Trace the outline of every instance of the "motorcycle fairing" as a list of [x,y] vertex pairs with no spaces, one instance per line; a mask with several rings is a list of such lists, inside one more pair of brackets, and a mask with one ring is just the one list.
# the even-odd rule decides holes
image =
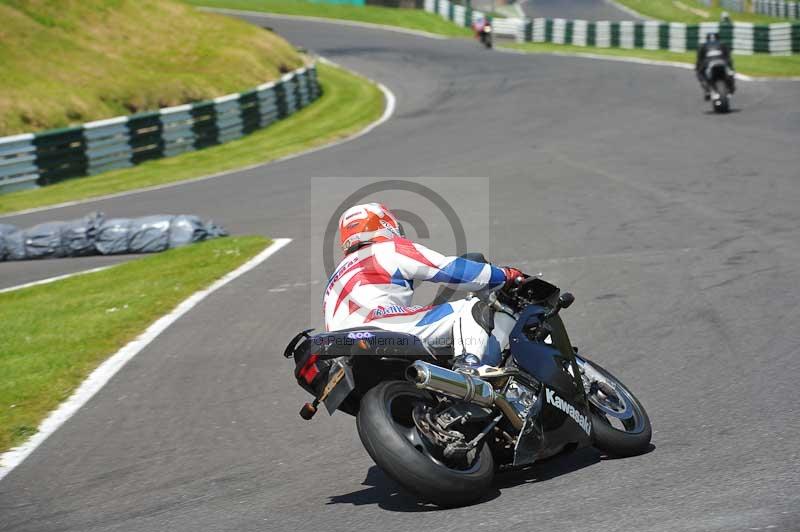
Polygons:
[[[361,397],[371,388],[384,380],[403,380],[405,370],[409,364],[415,360],[435,361],[439,355],[432,351],[417,336],[366,326],[309,335],[310,329],[299,334],[288,345],[285,353],[299,361],[305,361],[309,355],[316,354],[320,359],[319,365],[323,373],[313,387],[299,383],[319,400],[325,395],[323,402],[331,415],[337,409],[353,416],[358,413]],[[345,373],[332,387],[327,396],[323,392],[343,367]]]
[[709,81],[713,81],[717,79],[726,79],[728,76],[728,65],[726,61],[722,59],[711,59],[706,65],[706,77]]
[[[514,465],[524,465],[556,454],[568,445],[583,447],[591,444],[591,437],[577,422],[561,409],[547,401],[547,389],[551,390],[575,409],[577,413],[590,419],[589,407],[572,348],[560,317],[549,318],[546,325],[541,322],[548,310],[544,307],[532,305],[524,309],[511,335],[511,355],[520,368],[542,384],[537,400],[528,415],[515,448]],[[537,326],[545,326],[549,328],[552,344],[531,340],[524,331]]]

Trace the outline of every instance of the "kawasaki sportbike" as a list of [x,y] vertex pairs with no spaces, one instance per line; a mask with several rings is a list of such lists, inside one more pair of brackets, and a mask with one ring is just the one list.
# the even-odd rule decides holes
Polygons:
[[707,61],[704,74],[708,84],[710,94],[710,98],[713,111],[719,113],[725,113],[729,112],[731,104],[731,96],[734,90],[734,72],[723,58],[719,57],[715,57]]
[[[354,416],[361,441],[374,461],[390,477],[422,500],[442,506],[465,505],[480,499],[491,486],[495,470],[523,466],[589,445],[613,456],[631,456],[648,450],[652,431],[645,409],[628,388],[609,372],[582,355],[571,344],[559,312],[573,304],[574,296],[539,278],[529,277],[506,289],[481,297],[495,309],[495,327],[506,319],[512,332],[499,369],[472,374],[451,371],[452,352],[433,350],[411,335],[364,327],[313,335],[307,329],[296,336],[286,348],[285,357],[295,359],[295,375],[299,384],[315,397],[299,411],[303,419],[311,419],[322,402],[330,413],[339,410]],[[472,260],[486,260],[472,254]]]

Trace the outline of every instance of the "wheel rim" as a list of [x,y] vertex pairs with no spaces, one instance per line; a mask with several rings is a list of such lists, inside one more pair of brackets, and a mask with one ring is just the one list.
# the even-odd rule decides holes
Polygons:
[[414,422],[412,413],[415,406],[420,403],[430,403],[421,397],[407,393],[396,393],[388,396],[386,406],[390,416],[390,420],[396,431],[400,435],[421,454],[438,466],[458,473],[467,474],[478,470],[481,465],[480,452],[476,452],[475,458],[469,467],[465,468],[454,467],[439,459],[434,451],[436,447],[419,429]]
[[[593,411],[611,428],[618,431],[633,434],[641,433],[646,426],[644,413],[632,395],[620,381],[608,373],[601,370],[586,360],[577,358],[578,363],[589,381],[589,385],[586,390],[588,400]],[[583,385],[587,385],[586,380]]]

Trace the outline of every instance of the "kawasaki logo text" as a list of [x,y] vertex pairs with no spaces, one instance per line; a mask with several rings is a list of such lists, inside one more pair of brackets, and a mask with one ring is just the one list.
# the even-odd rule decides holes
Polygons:
[[591,424],[588,418],[580,413],[576,408],[557,395],[553,390],[546,389],[546,399],[547,403],[561,410],[574,420],[587,434],[591,434]]

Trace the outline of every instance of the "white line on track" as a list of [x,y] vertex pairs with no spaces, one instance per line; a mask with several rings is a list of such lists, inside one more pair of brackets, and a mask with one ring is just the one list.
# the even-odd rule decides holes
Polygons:
[[261,264],[272,255],[292,241],[287,238],[276,238],[269,247],[236,269],[222,277],[207,288],[196,292],[182,302],[168,314],[162,317],[149,326],[143,333],[103,362],[86,378],[70,397],[55,410],[39,425],[37,433],[23,444],[0,455],[0,480],[8,474],[21,463],[40,445],[85,404],[130,360],[145,348],[165,330],[209,295]]
[[[359,131],[349,136],[326,144],[290,155],[269,161],[246,166],[207,175],[159,185],[111,194],[84,199],[65,202],[52,205],[28,209],[4,214],[0,214],[0,219],[95,202],[148,192],[192,184],[233,174],[287,161],[341,145],[359,138],[370,132],[390,119],[396,109],[396,98],[392,91],[386,86],[358,73],[351,69],[347,70],[375,83],[384,95],[385,105],[383,114],[378,120],[369,124]],[[321,62],[338,66],[337,64],[322,57],[318,57]]]
[[441,35],[419,30],[381,24],[355,21],[352,20],[310,16],[279,14],[255,11],[220,8],[199,7],[198,10],[220,14],[239,15],[261,18],[309,21],[373,29],[378,29],[439,40],[444,40],[449,38]]
[[105,270],[115,265],[104,266],[95,268],[71,273],[43,279],[18,285],[0,289],[0,293],[4,293],[40,285],[47,284],[72,277],[93,273]]

